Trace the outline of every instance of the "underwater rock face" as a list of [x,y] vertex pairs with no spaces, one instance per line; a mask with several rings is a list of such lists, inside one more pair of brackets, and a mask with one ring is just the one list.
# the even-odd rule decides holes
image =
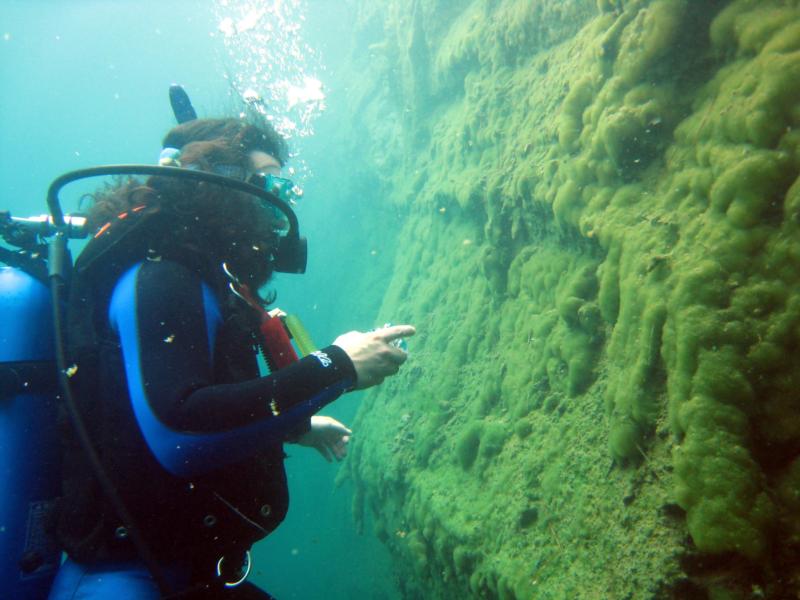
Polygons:
[[378,319],[417,324],[409,361],[401,374],[367,396],[360,410],[346,472],[358,486],[353,509],[360,520],[369,512],[377,533],[396,556],[403,593],[409,598],[784,598],[800,594],[800,161],[800,0],[498,0],[350,0],[358,15],[354,68],[353,123],[366,132],[359,156],[379,174],[401,224],[391,280]]

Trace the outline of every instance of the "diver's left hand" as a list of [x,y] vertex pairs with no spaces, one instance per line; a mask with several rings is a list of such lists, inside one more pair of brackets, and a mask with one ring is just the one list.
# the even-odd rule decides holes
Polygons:
[[344,425],[331,417],[315,415],[311,417],[311,429],[296,441],[300,445],[314,448],[330,463],[333,456],[339,462],[346,456],[348,444],[352,431]]

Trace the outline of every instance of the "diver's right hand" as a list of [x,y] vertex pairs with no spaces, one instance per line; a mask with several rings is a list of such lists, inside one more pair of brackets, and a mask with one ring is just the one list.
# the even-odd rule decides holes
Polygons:
[[414,335],[416,330],[412,325],[397,325],[364,333],[355,330],[339,336],[333,344],[342,348],[352,361],[356,372],[356,389],[365,389],[381,383],[385,377],[395,374],[407,358],[408,354],[390,343],[395,340]]

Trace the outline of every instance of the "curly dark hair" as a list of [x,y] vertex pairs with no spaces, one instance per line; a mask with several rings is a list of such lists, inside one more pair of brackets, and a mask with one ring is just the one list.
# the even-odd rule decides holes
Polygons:
[[[131,179],[121,180],[95,193],[87,217],[91,228],[96,230],[120,214],[140,205],[158,205],[169,212],[174,224],[170,229],[170,239],[163,241],[172,255],[187,251],[204,254],[215,263],[227,262],[235,274],[249,283],[254,290],[266,283],[272,273],[270,257],[277,243],[276,220],[257,198],[216,185],[169,177],[153,176],[144,183]],[[216,165],[236,165],[246,171],[250,169],[250,152],[260,150],[274,156],[283,166],[287,155],[286,141],[267,123],[254,124],[238,119],[198,119],[176,126],[164,137],[163,145],[181,150],[181,163],[202,170],[211,170]]]
[[[238,150],[242,154],[242,158],[254,150],[261,150],[275,157],[283,167],[286,161],[288,151],[286,142],[265,119],[259,119],[258,124],[238,119],[228,118],[226,119],[196,119],[179,125],[171,130],[165,137],[162,143],[163,148],[171,147],[179,149],[185,154],[187,146],[193,143],[225,140],[229,142],[229,148],[234,151]],[[183,159],[184,165],[188,161]]]

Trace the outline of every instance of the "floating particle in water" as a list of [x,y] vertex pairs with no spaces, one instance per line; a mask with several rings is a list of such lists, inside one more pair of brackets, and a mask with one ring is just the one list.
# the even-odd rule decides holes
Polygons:
[[287,94],[288,108],[290,109],[300,103],[324,102],[325,95],[322,89],[322,82],[318,79],[311,77],[304,77],[303,83],[300,87],[289,84],[287,90]]
[[244,17],[236,23],[236,32],[240,33],[248,31],[257,27],[261,19],[267,11],[265,8],[257,9],[253,8]]
[[261,95],[256,91],[251,88],[249,88],[242,93],[242,97],[246,102],[251,103],[258,103],[263,102]]
[[218,26],[219,31],[227,37],[232,36],[236,34],[236,26],[234,21],[230,17],[226,17],[221,20]]

